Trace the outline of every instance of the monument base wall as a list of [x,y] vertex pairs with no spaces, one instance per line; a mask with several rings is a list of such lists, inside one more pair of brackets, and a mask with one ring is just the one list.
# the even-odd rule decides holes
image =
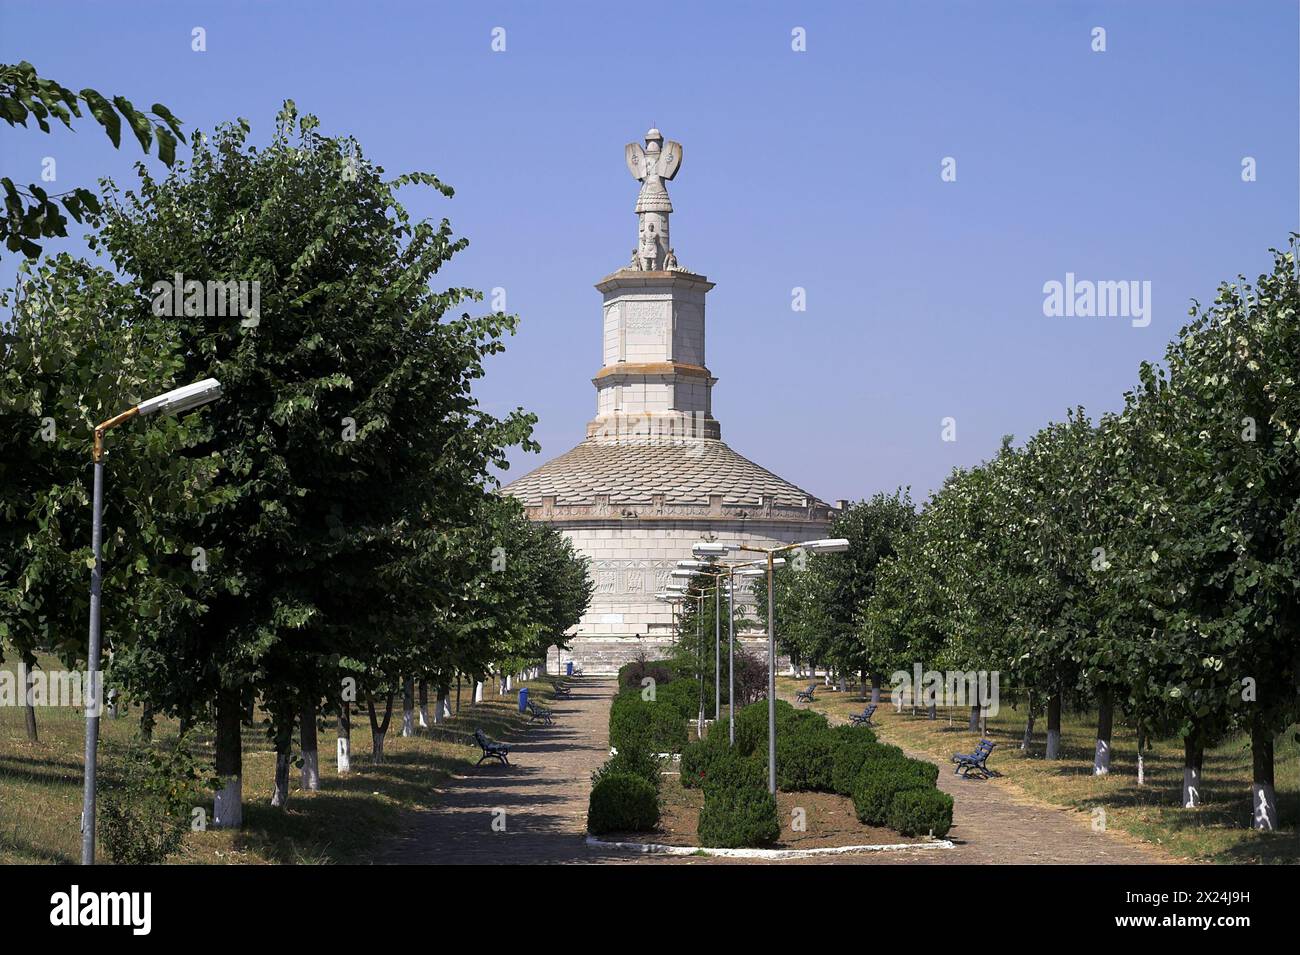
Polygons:
[[[662,659],[671,653],[672,637],[596,637],[573,639],[571,648],[557,653],[557,648],[553,646],[549,649],[547,660],[547,672],[552,675],[563,674],[566,664],[571,661],[587,675],[598,676],[615,675],[621,666],[634,661],[643,653],[648,660]],[[762,660],[767,660],[767,640],[762,637],[737,637],[737,645]],[[777,662],[779,674],[788,671],[790,664],[788,656],[778,653]],[[725,674],[727,651],[725,636],[722,653]]]

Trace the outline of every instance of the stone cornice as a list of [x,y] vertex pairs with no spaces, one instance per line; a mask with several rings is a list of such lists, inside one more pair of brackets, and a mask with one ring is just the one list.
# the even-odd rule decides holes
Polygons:
[[596,382],[612,376],[654,376],[652,375],[698,377],[715,381],[707,368],[697,365],[668,361],[670,362],[619,362],[603,367],[592,380]]
[[681,286],[698,289],[706,293],[715,286],[705,276],[681,270],[663,271],[634,271],[630,269],[622,269],[607,276],[594,286],[604,294],[617,289],[647,288],[648,289]]
[[663,494],[653,494],[650,501],[612,501],[609,495],[597,494],[591,503],[559,505],[554,497],[544,496],[540,505],[525,505],[525,513],[529,519],[550,523],[579,523],[591,526],[625,527],[633,524],[746,522],[811,524],[828,525],[834,509],[824,503],[811,501],[805,506],[779,504],[769,499],[753,504],[725,504],[721,494],[710,495],[708,502],[692,503],[668,503]]

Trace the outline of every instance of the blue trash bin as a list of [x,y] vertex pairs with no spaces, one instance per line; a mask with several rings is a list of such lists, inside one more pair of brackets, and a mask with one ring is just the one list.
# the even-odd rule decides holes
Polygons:
[[566,662],[566,675],[571,676],[573,675],[573,661]]
[[520,687],[518,695],[518,704],[520,713],[525,713],[527,709],[528,699],[528,687]]

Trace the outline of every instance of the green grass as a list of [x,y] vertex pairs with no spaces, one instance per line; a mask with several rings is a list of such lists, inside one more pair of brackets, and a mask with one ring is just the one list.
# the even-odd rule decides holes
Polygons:
[[[1300,745],[1295,741],[1299,723],[1278,736],[1275,746],[1275,785],[1282,828],[1272,834],[1251,830],[1251,759],[1249,738],[1236,733],[1205,752],[1201,807],[1181,808],[1182,739],[1153,740],[1145,756],[1145,786],[1136,785],[1136,735],[1116,719],[1112,743],[1112,772],[1106,776],[1092,776],[1096,713],[1062,713],[1061,760],[1045,761],[1045,719],[1036,722],[1034,743],[1027,752],[1019,750],[1024,728],[1024,713],[1006,706],[988,720],[987,737],[998,744],[989,764],[1004,775],[992,785],[1013,784],[1043,802],[1088,813],[1100,806],[1106,812],[1106,824],[1161,847],[1175,856],[1191,860],[1227,863],[1300,863]],[[968,730],[969,709],[938,708],[938,719],[928,720],[923,707],[913,717],[910,706],[897,714],[884,689],[875,718],[881,739],[929,754],[944,765],[954,752],[969,752],[979,738]],[[858,692],[834,693],[819,688],[814,707],[841,720],[863,709],[864,699]],[[780,678],[777,695],[793,702],[795,691],[807,687],[809,679]]]
[[[385,745],[385,765],[370,766],[370,729],[363,709],[354,714],[352,732],[352,774],[340,777],[335,770],[336,728],[332,719],[319,735],[321,789],[313,794],[300,790],[298,770],[291,772],[291,797],[284,811],[269,806],[275,763],[274,751],[260,726],[243,728],[244,829],[190,833],[174,862],[208,864],[345,863],[368,861],[376,846],[400,829],[404,814],[436,804],[438,787],[453,775],[471,771],[480,754],[471,737],[479,726],[493,739],[519,733],[527,719],[518,713],[515,692],[498,697],[488,684],[484,702],[471,706],[472,686],[463,688],[460,714],[420,736],[401,738],[399,697]],[[0,706],[0,864],[75,863],[80,857],[79,821],[83,772],[84,721],[79,710],[49,707],[37,709],[39,743],[27,742],[22,709]],[[131,706],[119,719],[101,719],[100,774],[110,777],[123,748],[138,734],[140,708]],[[161,744],[175,738],[177,722],[159,719],[154,736]],[[205,757],[211,758],[212,727],[199,725],[196,741]],[[526,683],[534,697],[550,699],[550,680]],[[211,797],[205,803],[210,819]]]

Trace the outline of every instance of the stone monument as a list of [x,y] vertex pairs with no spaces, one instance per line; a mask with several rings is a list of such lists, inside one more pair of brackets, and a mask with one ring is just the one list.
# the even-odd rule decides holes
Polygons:
[[[671,202],[665,185],[681,170],[682,147],[651,128],[643,146],[632,142],[625,151],[628,168],[641,185],[635,208],[638,221],[637,243],[628,265],[595,284],[603,297],[602,366],[594,378],[598,407],[581,444],[507,485],[503,491],[521,500],[529,517],[557,526],[590,560],[596,590],[586,616],[570,634],[572,650],[563,654],[590,673],[611,673],[643,651],[650,658],[663,655],[672,641],[673,609],[653,596],[666,587],[676,560],[690,558],[696,540],[770,545],[825,537],[833,508],[735,452],[721,440],[720,424],[712,415],[711,396],[716,380],[706,367],[705,300],[714,283],[679,265],[670,237]],[[765,643],[756,635],[741,641],[765,655]],[[552,649],[551,668],[559,667],[559,655]]]

